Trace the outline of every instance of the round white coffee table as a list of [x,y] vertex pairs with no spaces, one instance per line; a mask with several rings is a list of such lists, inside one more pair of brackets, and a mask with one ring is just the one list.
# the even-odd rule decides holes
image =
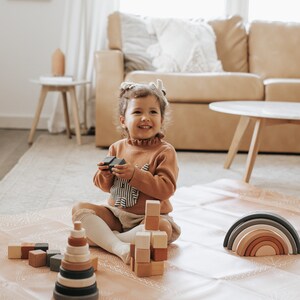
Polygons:
[[241,116],[240,120],[238,124],[223,167],[227,169],[230,168],[232,162],[238,150],[242,138],[252,118],[255,122],[255,124],[246,164],[246,171],[243,179],[245,182],[249,182],[256,158],[258,152],[261,134],[262,131],[265,126],[289,123],[300,124],[300,102],[290,102],[256,101],[222,101],[218,102],[214,102],[209,104],[210,109],[218,112],[237,115]]

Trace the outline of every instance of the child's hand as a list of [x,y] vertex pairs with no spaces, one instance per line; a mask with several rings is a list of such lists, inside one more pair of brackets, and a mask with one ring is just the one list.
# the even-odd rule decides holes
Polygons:
[[126,164],[120,165],[115,165],[112,169],[112,174],[120,178],[128,180],[131,180],[133,176],[135,168],[132,164],[127,162]]
[[108,165],[104,165],[106,164],[103,162],[101,162],[97,164],[98,166],[98,170],[100,170],[102,175],[105,177],[109,177],[113,176],[112,173],[111,173]]

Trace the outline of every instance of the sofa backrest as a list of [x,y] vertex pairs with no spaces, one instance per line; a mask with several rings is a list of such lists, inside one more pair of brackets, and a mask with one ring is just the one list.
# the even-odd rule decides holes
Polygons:
[[300,78],[300,23],[267,21],[254,21],[250,24],[248,41],[249,47],[249,71],[259,75],[263,78]]
[[108,24],[107,29],[108,45],[109,49],[116,49],[120,50],[122,49],[121,30],[121,24],[120,15],[118,12],[114,12],[108,16]]
[[[231,72],[248,72],[248,39],[246,30],[242,18],[239,16],[227,17],[207,21],[213,28],[216,35],[216,48],[219,60],[221,60],[224,71]],[[121,13],[115,12],[108,16],[108,45],[110,49],[116,49],[123,50],[122,39]],[[142,20],[145,17],[141,17]]]
[[218,56],[222,63],[224,70],[230,72],[248,72],[248,39],[246,29],[243,20],[240,16],[232,16],[230,17],[217,19],[208,21],[208,22],[213,28],[215,32],[216,36],[216,45]]

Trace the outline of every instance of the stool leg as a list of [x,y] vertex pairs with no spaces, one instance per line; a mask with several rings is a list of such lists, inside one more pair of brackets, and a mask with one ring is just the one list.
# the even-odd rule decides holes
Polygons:
[[35,115],[28,139],[28,143],[31,145],[33,143],[33,139],[35,132],[37,126],[39,121],[40,116],[45,100],[48,90],[49,89],[45,86],[42,86],[39,99],[38,105],[36,110]]
[[67,135],[70,139],[71,137],[70,123],[69,116],[67,100],[67,97],[66,92],[62,92],[63,105],[64,111],[64,115],[66,127],[66,128]]
[[81,145],[81,139],[80,124],[79,117],[78,106],[76,97],[75,88],[73,85],[69,90],[71,97],[72,106],[74,122],[75,129],[77,141],[78,144]]

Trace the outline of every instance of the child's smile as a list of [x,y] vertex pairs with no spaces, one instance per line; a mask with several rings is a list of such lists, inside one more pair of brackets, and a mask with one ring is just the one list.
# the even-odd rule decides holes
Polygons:
[[121,123],[124,128],[126,128],[129,134],[130,138],[135,139],[148,139],[153,137],[160,132],[161,127],[162,123],[162,118],[159,103],[155,96],[148,96],[141,98],[136,98],[129,100],[127,109],[124,118],[122,115],[120,118]]

